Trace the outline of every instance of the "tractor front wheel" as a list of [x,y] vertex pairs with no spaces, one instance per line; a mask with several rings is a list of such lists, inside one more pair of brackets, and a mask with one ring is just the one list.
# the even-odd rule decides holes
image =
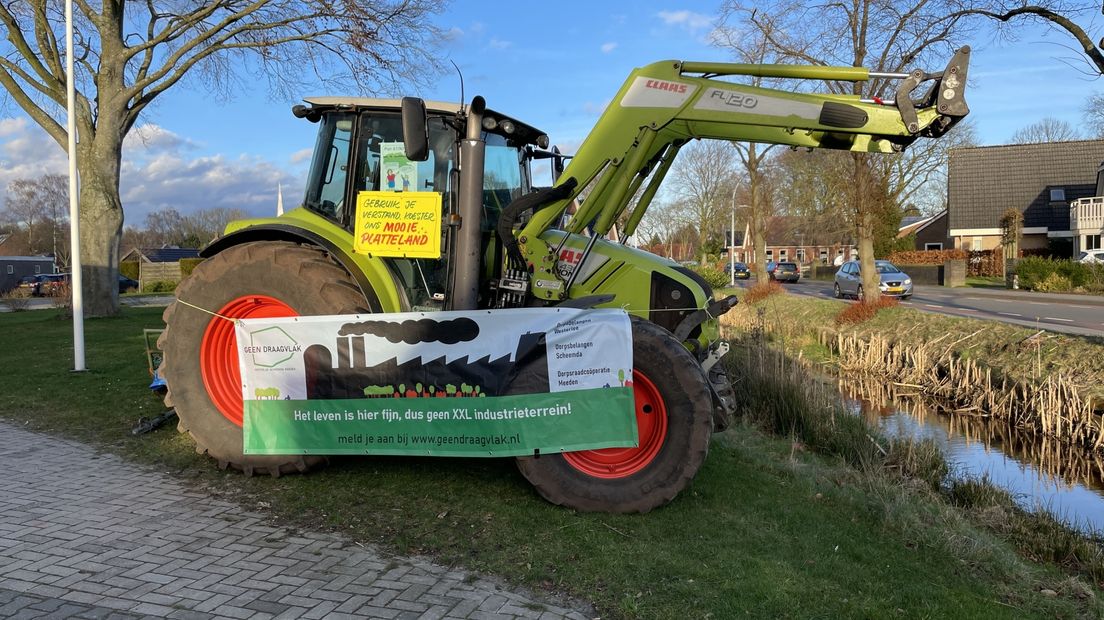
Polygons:
[[287,242],[267,241],[234,246],[201,263],[176,289],[177,300],[164,311],[165,330],[158,342],[165,355],[160,371],[167,384],[166,405],[177,409],[179,431],[189,433],[196,443],[197,452],[210,454],[223,467],[232,466],[248,474],[265,473],[275,476],[285,473],[302,472],[324,461],[324,457],[295,455],[244,455],[242,426],[243,402],[236,339],[232,319],[371,312],[365,298],[348,273],[320,249]]
[[696,359],[665,330],[654,324],[634,317],[632,321],[634,366],[632,379],[639,444],[634,448],[612,448],[517,458],[519,469],[540,494],[550,502],[578,510],[622,513],[647,512],[670,501],[690,483],[707,455],[712,428],[712,402],[707,379]]

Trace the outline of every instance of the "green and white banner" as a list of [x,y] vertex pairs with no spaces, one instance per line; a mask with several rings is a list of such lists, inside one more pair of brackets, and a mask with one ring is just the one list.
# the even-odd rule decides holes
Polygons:
[[244,396],[244,449],[247,454],[377,454],[461,456],[505,456],[637,446],[637,438],[632,387],[632,342],[629,315],[617,309],[534,308],[486,311],[297,317],[239,320],[236,330]]

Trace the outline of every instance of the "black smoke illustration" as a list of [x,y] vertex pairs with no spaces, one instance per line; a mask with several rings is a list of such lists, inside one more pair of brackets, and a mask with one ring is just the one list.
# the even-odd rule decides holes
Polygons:
[[348,323],[342,326],[339,332],[339,336],[354,336],[367,334],[385,338],[392,343],[416,344],[422,342],[439,342],[450,345],[474,340],[479,334],[479,326],[474,320],[464,317],[440,322],[429,318],[399,322],[379,321],[372,320],[355,323]]

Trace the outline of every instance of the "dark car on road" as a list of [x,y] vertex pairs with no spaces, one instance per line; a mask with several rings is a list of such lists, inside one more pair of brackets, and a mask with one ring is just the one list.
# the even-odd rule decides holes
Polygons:
[[37,295],[38,285],[44,275],[39,274],[20,277],[16,286],[17,289],[24,292],[29,295]]
[[67,289],[70,278],[69,273],[63,274],[50,274],[42,276],[38,282],[35,292],[35,296],[56,296],[60,295]]
[[795,283],[799,281],[801,276],[801,271],[797,264],[793,262],[778,262],[773,269],[768,268],[770,279],[782,282],[790,282]]
[[[876,260],[875,265],[879,278],[880,294],[907,300],[913,295],[913,284],[910,277],[888,261]],[[849,295],[861,300],[864,296],[859,261],[850,261],[843,264],[835,275],[834,294],[838,299]]]
[[749,279],[751,274],[747,264],[740,262],[736,262],[731,267],[732,276],[736,279]]
[[139,282],[120,274],[118,277],[119,279],[119,293],[122,294],[128,292],[136,292],[139,286]]

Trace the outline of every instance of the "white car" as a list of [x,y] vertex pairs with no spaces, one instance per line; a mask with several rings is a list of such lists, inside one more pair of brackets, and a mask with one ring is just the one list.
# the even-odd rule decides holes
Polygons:
[[1083,263],[1104,263],[1104,250],[1093,250],[1089,251],[1081,252],[1076,260]]

